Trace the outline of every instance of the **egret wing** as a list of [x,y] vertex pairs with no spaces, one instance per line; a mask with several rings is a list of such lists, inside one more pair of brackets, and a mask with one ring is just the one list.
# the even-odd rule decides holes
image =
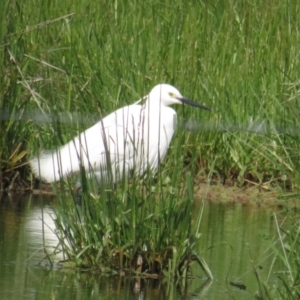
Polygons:
[[127,175],[134,166],[134,156],[136,152],[136,148],[139,143],[137,139],[138,137],[137,130],[141,121],[141,105],[132,105],[120,109],[104,118],[93,126],[82,133],[65,146],[69,151],[74,152],[68,157],[77,157],[78,164],[73,165],[72,172],[79,171],[79,164],[81,163],[89,173],[94,173],[102,179],[109,176],[110,172],[112,174],[114,181],[119,180],[121,176]]

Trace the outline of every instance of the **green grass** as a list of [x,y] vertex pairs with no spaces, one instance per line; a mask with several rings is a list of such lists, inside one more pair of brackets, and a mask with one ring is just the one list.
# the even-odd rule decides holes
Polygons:
[[[1,110],[6,117],[1,124],[4,134],[1,138],[1,172],[18,165],[19,159],[11,161],[7,160],[20,143],[19,153],[24,150],[34,155],[40,148],[53,148],[73,137],[78,130],[90,126],[94,121],[78,124],[65,114],[58,120],[66,123],[46,121],[36,122],[46,115],[56,116],[58,112],[78,113],[86,120],[95,120],[124,105],[131,103],[146,93],[158,82],[167,82],[173,84],[187,96],[203,102],[214,109],[214,113],[210,114],[187,108],[178,110],[181,120],[190,119],[196,123],[195,133],[186,132],[182,154],[193,153],[192,162],[201,157],[207,162],[206,174],[210,170],[213,162],[216,176],[241,180],[246,176],[261,181],[287,176],[296,187],[299,173],[298,138],[297,129],[299,125],[298,76],[299,64],[297,56],[300,49],[298,24],[299,6],[296,2],[280,1],[269,3],[232,1],[227,3],[192,3],[147,1],[143,2],[93,2],[62,3],[55,0],[51,5],[34,1],[13,3],[4,0],[2,7],[3,24],[1,34],[1,66],[3,75],[1,79]],[[178,137],[171,145],[175,149],[181,145],[182,139]],[[263,122],[266,129],[262,133],[256,124]],[[172,166],[172,150],[168,162]]]
[[[300,248],[299,239],[300,229],[298,212],[290,212],[282,221],[280,216],[274,215],[275,222],[277,227],[278,234],[278,238],[276,242],[270,242],[270,246],[274,253],[274,262],[270,267],[269,273],[276,275],[277,279],[276,283],[269,280],[271,278],[261,278],[258,274],[257,270],[255,270],[259,289],[257,293],[257,299],[298,299],[300,295],[299,282],[300,284],[300,270],[299,272],[300,258],[299,254]],[[281,265],[281,271],[276,273],[273,270],[275,263]]]
[[203,259],[195,250],[196,243],[201,235],[199,231],[201,216],[194,223],[191,217],[193,209],[193,189],[191,177],[187,174],[184,185],[188,189],[176,188],[181,182],[177,178],[169,179],[168,184],[160,182],[132,180],[129,185],[110,186],[100,189],[100,195],[89,194],[91,182],[83,180],[85,188],[82,192],[82,202],[80,206],[74,205],[75,197],[71,202],[68,193],[57,192],[59,205],[55,212],[56,233],[59,241],[58,248],[62,249],[69,267],[69,262],[73,262],[77,268],[81,268],[113,274],[136,274],[149,277],[186,278],[190,275],[191,263],[198,264],[208,278],[212,278],[211,272]]
[[[157,83],[166,82],[174,85],[186,96],[200,101],[213,109],[212,114],[185,107],[177,109],[181,123],[157,178],[171,178],[171,183],[164,183],[159,179],[158,189],[164,191],[179,186],[183,190],[174,198],[167,198],[160,210],[167,211],[170,199],[182,202],[187,199],[186,175],[195,178],[215,178],[221,182],[229,179],[240,184],[247,178],[260,183],[270,181],[284,191],[293,189],[298,196],[300,175],[299,154],[299,104],[300,34],[299,28],[300,4],[296,1],[281,0],[269,1],[194,1],[187,3],[183,1],[50,1],[4,1],[0,5],[1,22],[0,37],[0,107],[1,115],[0,156],[0,173],[1,191],[13,188],[12,183],[17,176],[23,180],[32,178],[24,163],[41,149],[52,149],[60,146],[82,130],[117,108],[131,103],[143,96]],[[186,130],[185,120],[191,120],[190,126],[194,130]],[[135,192],[125,197],[127,202],[136,197]],[[139,195],[136,201],[138,208],[144,196]],[[152,196],[153,204],[160,197],[159,193]],[[123,200],[121,192],[116,195],[117,202]],[[104,209],[106,204],[102,203],[94,209]],[[129,202],[124,207],[116,208],[126,211]]]
[[[78,130],[88,127],[96,120],[119,107],[131,103],[146,93],[158,82],[167,82],[173,84],[184,94],[213,108],[213,113],[209,114],[188,108],[177,108],[181,120],[193,120],[195,132],[185,132],[179,127],[179,133],[172,144],[173,150],[182,145],[182,155],[192,154],[191,162],[201,159],[206,161],[204,173],[209,172],[214,164],[214,173],[221,181],[230,178],[243,182],[244,176],[260,182],[285,176],[289,179],[289,187],[297,187],[299,175],[299,139],[297,130],[299,126],[298,75],[299,66],[298,53],[300,49],[298,28],[299,6],[296,2],[278,1],[270,3],[229,1],[206,4],[199,2],[192,3],[147,1],[143,2],[81,2],[73,3],[53,1],[51,5],[30,0],[13,3],[5,0],[1,5],[2,21],[0,54],[2,72],[0,105],[3,116],[0,152],[2,172],[20,165],[20,154],[24,151],[29,151],[29,155],[35,155],[40,148],[53,148],[64,143],[76,134]],[[53,117],[63,112],[57,123],[45,116]],[[73,113],[78,113],[84,122],[78,123]],[[166,166],[172,166],[172,149]],[[263,122],[263,131],[257,126]],[[21,163],[27,159],[21,154]],[[13,153],[15,159],[9,159]],[[184,141],[179,137],[185,135]]]

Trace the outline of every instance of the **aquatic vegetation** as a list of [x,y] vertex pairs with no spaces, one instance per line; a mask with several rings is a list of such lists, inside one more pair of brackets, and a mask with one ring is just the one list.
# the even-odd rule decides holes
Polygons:
[[[300,262],[300,226],[298,213],[290,212],[290,214],[281,221],[278,221],[278,217],[274,215],[278,233],[278,239],[276,243],[270,241],[270,246],[273,251],[275,261],[280,264],[282,271],[276,274],[278,279],[276,284],[267,279],[261,278],[255,270],[255,272],[257,279],[259,290],[257,294],[257,299],[298,299],[300,296],[300,268],[299,270]],[[269,273],[272,273],[273,264],[271,265]]]
[[[90,192],[90,180],[83,179],[82,203],[78,205],[61,192],[57,192],[59,205],[55,210],[56,214],[55,219],[56,231],[59,241],[58,248],[62,250],[68,262],[74,262],[76,267],[114,274],[135,274],[152,277],[186,278],[191,275],[190,270],[191,264],[197,264],[203,269],[205,277],[212,278],[212,274],[204,260],[196,250],[195,246],[200,237],[199,227],[201,220],[201,216],[193,222],[191,216],[193,208],[193,183],[189,173],[184,181],[187,189],[177,188],[175,192],[162,187],[163,183],[158,181],[152,187],[152,180],[137,181],[137,179],[120,186],[113,185],[100,188],[98,196],[93,196]],[[175,181],[168,184],[180,183],[174,176]]]

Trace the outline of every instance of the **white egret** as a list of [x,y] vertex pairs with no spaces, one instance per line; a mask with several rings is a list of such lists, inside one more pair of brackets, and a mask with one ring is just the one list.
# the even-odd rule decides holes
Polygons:
[[[142,176],[149,170],[154,173],[165,156],[173,135],[176,125],[176,112],[168,105],[177,104],[186,104],[208,110],[211,110],[208,107],[183,97],[175,87],[167,84],[159,84],[152,89],[150,93],[139,101],[133,104],[119,109],[113,112],[60,148],[56,150],[44,153],[30,160],[31,168],[35,176],[46,182],[55,182],[66,176],[80,172],[81,167],[85,168],[86,172],[89,176],[95,175],[100,182],[104,182],[110,180],[115,183],[119,181],[123,178],[131,175]],[[138,104],[143,100],[145,100],[144,104]]]

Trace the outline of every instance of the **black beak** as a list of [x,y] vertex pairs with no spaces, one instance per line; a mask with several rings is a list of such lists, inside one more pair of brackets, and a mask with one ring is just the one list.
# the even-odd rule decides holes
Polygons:
[[181,98],[177,98],[178,100],[182,102],[182,104],[186,104],[194,107],[202,108],[202,109],[211,111],[211,109],[201,104],[191,100],[184,97],[179,97]]

